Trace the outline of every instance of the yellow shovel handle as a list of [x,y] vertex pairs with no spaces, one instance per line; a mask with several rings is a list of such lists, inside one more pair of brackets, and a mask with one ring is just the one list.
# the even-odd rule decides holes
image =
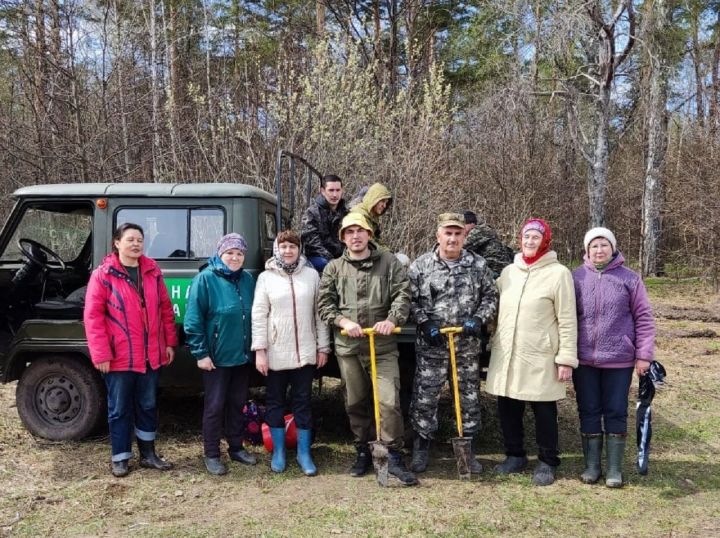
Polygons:
[[440,332],[447,335],[450,354],[450,359],[452,375],[454,400],[455,405],[456,421],[459,437],[463,437],[463,431],[461,409],[457,368],[456,359],[454,335],[462,332],[462,327],[448,327],[440,329]]
[[[364,328],[363,333],[368,336],[369,341],[371,374],[373,401],[373,406],[376,429],[376,438],[379,443],[381,440],[381,420],[379,404],[379,393],[377,383],[377,371],[375,347],[375,332],[373,328]],[[401,329],[397,327],[392,330],[393,335],[400,333]],[[341,330],[341,335],[346,336],[347,334],[347,330]]]

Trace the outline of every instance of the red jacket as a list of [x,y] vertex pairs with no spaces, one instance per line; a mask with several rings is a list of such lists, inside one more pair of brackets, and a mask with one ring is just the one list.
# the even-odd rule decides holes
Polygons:
[[143,308],[140,294],[120,262],[117,254],[109,254],[91,275],[85,300],[84,319],[85,330],[92,361],[96,365],[110,360],[110,371],[131,371],[144,373],[148,362],[153,370],[167,364],[166,347],[178,345],[173,310],[160,268],[153,259],[143,256],[139,260],[143,293],[145,304]]

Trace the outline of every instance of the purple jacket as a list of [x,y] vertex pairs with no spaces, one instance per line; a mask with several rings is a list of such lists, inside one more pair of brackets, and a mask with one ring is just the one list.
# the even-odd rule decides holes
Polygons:
[[621,368],[634,366],[636,360],[652,361],[654,357],[655,323],[646,290],[640,275],[623,266],[624,258],[619,251],[617,255],[603,271],[598,271],[585,255],[584,265],[573,272],[578,318],[578,357],[580,364],[603,368]]

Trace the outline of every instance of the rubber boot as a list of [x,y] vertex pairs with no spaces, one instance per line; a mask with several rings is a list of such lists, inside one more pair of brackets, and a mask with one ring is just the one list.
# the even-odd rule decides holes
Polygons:
[[535,485],[540,486],[547,486],[552,484],[555,480],[555,471],[556,467],[554,467],[544,462],[539,461],[537,466],[534,471],[532,480]]
[[418,481],[414,474],[406,467],[401,454],[399,451],[390,449],[388,456],[388,470],[389,474],[395,477],[405,486],[410,486],[417,485]]
[[313,476],[317,475],[317,469],[311,458],[311,450],[312,434],[311,430],[297,428],[297,461],[303,472],[306,476]]
[[368,443],[362,443],[357,445],[356,444],[357,456],[355,461],[350,469],[349,474],[353,477],[361,477],[368,473],[368,471],[373,467],[371,452]]
[[271,435],[273,446],[273,452],[271,462],[271,471],[278,473],[284,472],[286,465],[286,460],[285,437],[286,433],[284,427],[278,428],[270,428]]
[[607,461],[606,486],[612,488],[619,488],[623,486],[622,470],[626,441],[626,435],[616,434],[606,434],[607,448]]
[[137,438],[137,442],[141,457],[139,464],[141,467],[152,468],[163,471],[169,470],[173,467],[172,463],[164,461],[156,454],[154,441],[144,441]]
[[416,434],[414,439],[411,466],[411,470],[416,473],[421,473],[426,471],[428,463],[431,440],[423,437],[419,434]]
[[528,466],[528,460],[526,456],[519,457],[517,456],[506,456],[505,460],[494,468],[495,472],[499,474],[509,474],[522,472]]
[[113,476],[118,477],[123,477],[129,474],[129,469],[128,460],[124,460],[120,461],[111,461],[111,472]]
[[601,434],[582,434],[582,444],[585,466],[585,468],[581,475],[582,482],[586,484],[595,484],[599,479],[602,472],[601,465],[601,461],[603,441],[603,435]]

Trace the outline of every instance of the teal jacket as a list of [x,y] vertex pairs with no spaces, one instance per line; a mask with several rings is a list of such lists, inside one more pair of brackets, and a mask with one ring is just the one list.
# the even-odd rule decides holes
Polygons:
[[255,280],[245,269],[232,273],[218,257],[214,257],[209,260],[209,265],[194,278],[191,285],[184,322],[184,329],[186,336],[186,343],[195,359],[200,360],[209,356],[217,367],[225,367],[241,365],[251,361],[251,312],[254,295]]

